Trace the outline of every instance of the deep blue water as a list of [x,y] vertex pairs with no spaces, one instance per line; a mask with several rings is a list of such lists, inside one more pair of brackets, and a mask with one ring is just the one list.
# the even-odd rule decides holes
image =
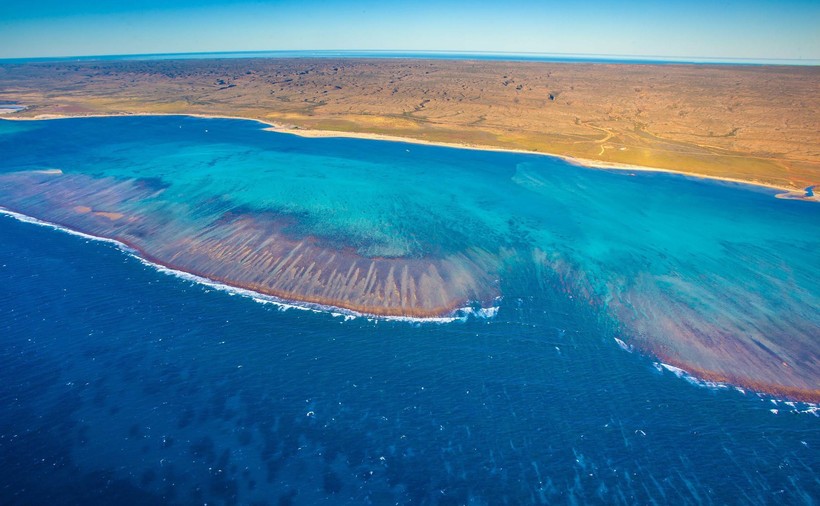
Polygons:
[[589,332],[587,324],[558,307],[550,307],[549,318],[521,308],[516,324],[477,320],[441,326],[344,319],[297,310],[285,311],[163,274],[109,245],[1,217],[0,224],[0,492],[3,504],[148,504],[165,503],[370,504],[485,504],[557,502],[650,504],[683,503],[813,504],[820,496],[817,418],[751,395],[694,386]]
[[[564,504],[813,504],[820,500],[820,424],[805,404],[792,405],[732,388],[707,388],[655,365],[650,357],[624,351],[612,338],[614,322],[564,297],[549,295],[532,272],[515,272],[504,284],[511,287],[496,318],[441,324],[341,318],[330,314],[277,307],[162,273],[114,246],[0,216],[0,504]],[[645,195],[642,204],[668,208],[700,195],[717,210],[732,196],[726,219],[739,220],[753,208],[782,213],[799,224],[811,203],[776,201],[768,190],[751,190],[664,175],[626,176],[554,165],[547,159],[529,157],[526,165],[509,168],[513,155],[458,151],[474,174],[496,175],[493,163],[531,187],[595,188],[595,199],[582,200],[587,191],[565,197],[594,217],[594,201],[615,205],[617,193],[648,181],[671,191]],[[7,142],[8,170],[39,168],[23,154],[29,148],[54,157],[64,170],[159,171],[146,160],[130,165],[138,146],[102,143],[89,154],[80,139],[96,139],[89,123],[3,124],[14,135],[31,135],[24,148]],[[253,143],[280,143],[291,157],[320,143],[339,160],[323,162],[329,173],[338,170],[347,150],[367,160],[420,152],[433,164],[444,163],[454,150],[386,143],[377,145],[342,139],[307,140],[261,132],[254,124],[211,120],[208,135],[222,135],[209,149],[235,150],[228,141],[244,145],[243,156],[251,157]],[[133,125],[153,125],[143,132],[154,150],[176,150],[195,162],[198,151],[177,141],[162,123],[181,119],[128,118],[109,120],[107,132],[134,131]],[[602,250],[593,240],[570,244],[575,249]],[[663,215],[664,223],[681,231],[692,226]],[[34,128],[53,128],[63,136],[35,135]],[[571,232],[572,215],[552,215]],[[777,219],[760,216],[756,222],[762,231]],[[555,214],[570,209],[542,200]],[[501,203],[480,201],[487,214]],[[718,210],[710,227],[720,227]]]

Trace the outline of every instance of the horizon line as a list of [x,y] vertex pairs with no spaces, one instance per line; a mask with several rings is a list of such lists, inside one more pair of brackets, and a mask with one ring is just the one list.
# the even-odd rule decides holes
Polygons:
[[596,60],[600,61],[634,63],[693,63],[751,65],[779,65],[816,66],[820,65],[820,60],[808,58],[760,58],[738,57],[688,56],[675,56],[595,53],[557,53],[522,51],[518,52],[504,51],[429,50],[389,49],[280,49],[278,50],[241,50],[195,51],[144,53],[124,53],[9,57],[0,58],[0,63],[53,62],[81,60],[82,61],[129,59],[133,60],[172,59],[168,57],[200,57],[218,59],[219,55],[260,55],[277,55],[293,58],[321,55],[346,56],[361,58],[370,56],[376,58],[382,55],[398,58],[411,58],[426,55],[436,55],[446,60],[448,56],[463,57],[497,56],[499,61],[509,57],[509,61],[524,60],[553,59]]

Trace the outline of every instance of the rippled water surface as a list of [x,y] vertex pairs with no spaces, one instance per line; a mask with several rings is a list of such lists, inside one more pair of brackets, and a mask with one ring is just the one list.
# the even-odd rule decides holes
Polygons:
[[[128,186],[104,200],[118,212],[151,215],[153,230],[169,230],[150,211],[170,218],[176,232],[231,213],[288,215],[290,236],[321,236],[323,248],[350,248],[363,257],[438,259],[472,247],[485,253],[499,307],[497,316],[441,324],[389,321],[294,309],[286,310],[162,272],[117,247],[0,215],[0,495],[5,503],[393,504],[648,503],[815,503],[820,495],[819,423],[809,404],[784,402],[731,387],[705,386],[654,359],[664,352],[716,371],[733,352],[751,360],[751,376],[780,373],[762,357],[779,353],[815,389],[817,360],[817,212],[810,203],[777,201],[769,191],[663,175],[617,173],[576,168],[550,158],[337,139],[305,139],[262,131],[256,123],[182,118],[125,118],[27,123],[0,121],[3,180],[0,195],[27,209],[14,209],[47,220],[44,203],[10,183],[48,191],[51,205],[75,187],[53,184],[53,178],[87,177],[89,181],[135,182],[163,192],[149,198]],[[770,352],[755,352],[723,337],[739,327]],[[796,329],[798,344],[783,337]]]

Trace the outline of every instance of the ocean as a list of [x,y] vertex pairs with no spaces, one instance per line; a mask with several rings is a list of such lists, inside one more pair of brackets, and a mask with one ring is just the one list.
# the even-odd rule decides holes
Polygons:
[[[379,258],[441,258],[469,247],[492,253],[497,296],[484,313],[457,312],[452,321],[390,320],[332,308],[284,304],[159,268],[120,246],[0,214],[0,502],[7,504],[578,504],[814,504],[820,497],[817,406],[730,384],[700,380],[662,358],[663,353],[713,372],[735,371],[730,351],[745,360],[749,382],[793,381],[762,358],[772,353],[789,362],[794,378],[817,388],[816,368],[818,279],[816,271],[820,216],[814,203],[777,200],[773,190],[666,174],[585,169],[548,157],[349,139],[309,139],[266,131],[256,122],[182,117],[131,117],[0,123],[0,206],[54,223],[49,206],[78,197],[75,188],[51,180],[118,183],[118,192],[93,197],[100,211],[152,217],[140,246],[157,247],[159,237],[180,237],[223,214],[283,215],[294,221],[287,233],[321,237],[325,248],[346,248]],[[730,342],[727,332],[739,328],[744,335]],[[71,200],[62,212],[84,205]]]

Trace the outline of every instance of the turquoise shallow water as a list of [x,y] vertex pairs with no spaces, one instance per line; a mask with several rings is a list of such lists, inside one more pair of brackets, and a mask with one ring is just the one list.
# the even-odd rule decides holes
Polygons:
[[[535,502],[678,503],[812,503],[820,495],[817,420],[805,403],[790,405],[733,389],[700,387],[659,365],[651,352],[714,371],[732,367],[752,377],[817,384],[817,252],[820,213],[812,203],[775,200],[771,191],[660,174],[608,172],[574,167],[552,158],[345,139],[306,139],[263,131],[258,123],[171,117],[0,123],[0,195],[31,215],[46,214],[42,200],[18,192],[10,182],[66,198],[79,195],[57,179],[118,183],[119,191],[93,197],[130,215],[154,213],[145,239],[189,230],[229,214],[288,216],[288,236],[319,236],[323,248],[348,248],[360,255],[400,259],[437,259],[473,248],[487,253],[493,288],[501,294],[497,317],[444,324],[393,322],[278,308],[164,274],[111,246],[0,216],[0,371],[2,492],[13,503],[173,502],[335,504],[387,503],[482,504]],[[614,338],[647,353],[626,353]],[[57,168],[62,176],[32,173]]]
[[372,312],[386,308],[389,314],[430,315],[469,304],[491,305],[499,295],[511,302],[538,295],[569,298],[581,309],[590,309],[616,327],[613,335],[670,363],[713,378],[780,394],[818,390],[818,309],[820,305],[817,260],[820,232],[820,207],[811,203],[776,200],[771,190],[656,173],[636,173],[583,169],[549,157],[346,139],[308,139],[263,130],[258,122],[165,116],[0,123],[5,175],[0,180],[0,205],[32,216],[124,242],[141,250],[153,260],[218,280],[290,298]]

